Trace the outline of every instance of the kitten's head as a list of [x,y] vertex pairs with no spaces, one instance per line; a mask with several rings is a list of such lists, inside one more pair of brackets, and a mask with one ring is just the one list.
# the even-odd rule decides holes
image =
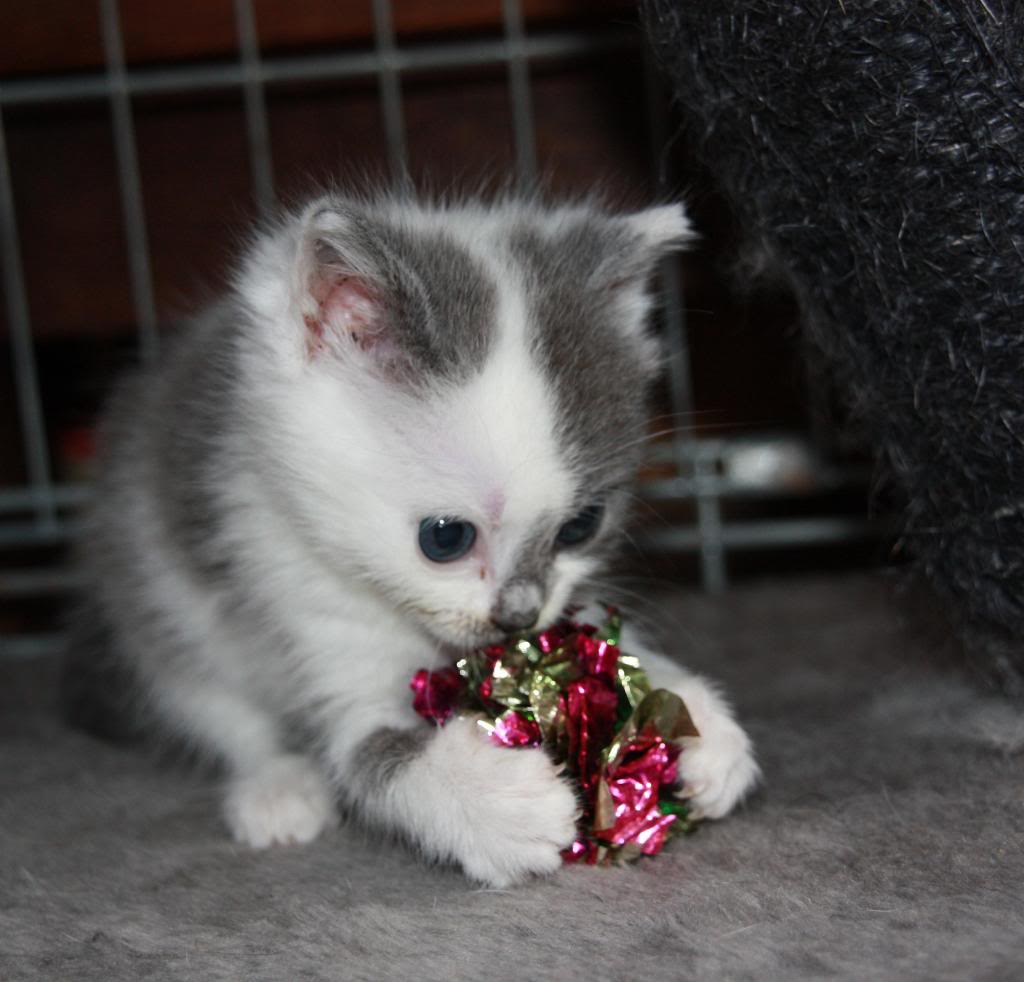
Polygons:
[[[317,201],[263,252],[286,258],[292,273],[273,313],[280,414],[275,462],[284,507],[316,555],[342,578],[358,572],[438,640],[461,646],[477,645],[555,621],[585,578],[596,571],[618,537],[645,430],[645,396],[660,362],[659,348],[647,332],[648,284],[658,259],[690,236],[688,221],[677,204],[618,216],[588,205],[551,209],[520,202],[428,206],[396,201],[370,204],[330,197]],[[272,276],[268,259],[251,262],[242,291],[252,297],[272,292],[258,277]]]

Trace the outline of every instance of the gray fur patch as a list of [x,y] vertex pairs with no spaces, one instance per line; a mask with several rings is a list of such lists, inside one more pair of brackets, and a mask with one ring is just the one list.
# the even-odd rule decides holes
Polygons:
[[432,734],[428,728],[404,729],[389,727],[376,730],[360,744],[354,758],[357,762],[352,775],[353,783],[365,792],[380,789],[392,781],[397,771],[420,755]]
[[533,628],[545,597],[543,580],[521,578],[511,580],[505,583],[498,594],[491,612],[491,618],[495,625],[504,631],[511,632]]
[[450,381],[461,381],[482,367],[493,339],[497,289],[472,255],[443,232],[409,231],[389,224],[374,216],[351,216],[345,240],[373,265],[385,294],[390,328],[395,343],[408,359],[414,381],[423,375]]
[[[539,529],[521,548],[512,569],[497,594],[490,615],[495,624],[510,631],[519,629],[517,622],[531,607],[531,592],[539,596],[535,606],[539,609],[547,595],[552,564],[553,543],[556,527]],[[531,624],[522,625],[528,628]]]
[[[525,272],[527,299],[532,318],[535,351],[552,386],[559,411],[559,435],[574,467],[584,475],[585,482],[602,488],[631,479],[640,449],[635,443],[644,433],[646,395],[650,379],[639,346],[614,320],[614,291],[622,285],[610,275],[609,259],[620,252],[628,258],[630,245],[617,229],[594,217],[553,239],[523,227],[510,236],[511,249]],[[636,269],[622,269],[618,273],[636,276]]]
[[83,599],[76,604],[68,616],[69,642],[63,658],[59,692],[62,714],[67,722],[102,738],[119,741],[134,742],[143,738],[144,730],[137,693],[138,683],[131,665],[116,654],[111,626],[103,609],[91,599]]
[[155,457],[160,494],[156,496],[171,539],[195,571],[217,580],[222,579],[231,558],[218,545],[218,534],[224,527],[223,508],[216,493],[223,485],[225,430],[234,418],[231,409],[238,377],[237,346],[238,327],[227,305],[211,310],[198,330],[206,333],[207,344],[191,344],[176,351],[160,381],[167,393],[161,409],[173,423],[153,428],[161,447]]

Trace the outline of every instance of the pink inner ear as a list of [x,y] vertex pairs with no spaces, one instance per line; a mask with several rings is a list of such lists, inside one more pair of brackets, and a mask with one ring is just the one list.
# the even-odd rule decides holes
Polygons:
[[352,338],[362,349],[367,350],[378,344],[383,337],[384,317],[380,300],[372,286],[356,277],[341,277],[320,283],[314,287],[313,294],[318,303],[317,316],[305,318],[312,335],[310,346],[313,351],[321,348],[327,336]]

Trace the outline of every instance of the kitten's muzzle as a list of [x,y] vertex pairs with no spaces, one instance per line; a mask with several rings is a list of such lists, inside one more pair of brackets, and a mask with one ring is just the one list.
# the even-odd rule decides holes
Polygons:
[[490,613],[491,623],[506,635],[527,630],[536,625],[543,602],[543,594],[540,586],[532,581],[510,581],[502,588]]

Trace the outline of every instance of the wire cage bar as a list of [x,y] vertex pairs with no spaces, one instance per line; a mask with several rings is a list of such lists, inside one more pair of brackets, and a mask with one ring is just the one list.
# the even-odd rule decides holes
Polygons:
[[50,458],[45,429],[26,290],[20,250],[2,110],[0,110],[0,258],[3,268],[3,278],[19,417],[29,484],[25,491],[26,504],[35,512],[35,521],[31,527],[37,535],[52,536],[56,528],[56,510]]
[[272,214],[276,199],[274,186],[270,138],[261,68],[261,59],[255,15],[251,0],[235,0],[234,9],[241,64],[245,73],[243,85],[245,116],[249,155],[254,195],[260,214],[266,219]]
[[[97,0],[105,61],[103,70],[58,76],[9,79],[0,84],[0,250],[18,408],[28,480],[25,486],[0,491],[0,548],[55,544],[68,539],[76,510],[90,493],[83,485],[54,483],[45,426],[3,124],[4,108],[94,100],[109,103],[140,360],[148,361],[158,356],[159,332],[152,277],[144,195],[138,162],[131,101],[140,96],[231,89],[242,93],[253,197],[262,216],[270,214],[276,202],[271,135],[267,115],[266,88],[277,83],[365,77],[376,80],[388,161],[395,177],[406,175],[408,163],[402,80],[409,73],[441,72],[487,65],[505,67],[517,182],[529,187],[537,175],[537,151],[530,78],[531,66],[549,59],[573,59],[638,48],[637,33],[551,30],[527,32],[520,0],[502,0],[502,37],[402,45],[396,41],[391,0],[372,0],[373,41],[369,49],[282,57],[263,55],[252,0],[233,0],[238,53],[234,60],[146,67],[127,67],[117,0]],[[652,547],[697,552],[705,589],[718,591],[726,586],[728,550],[856,539],[866,534],[865,524],[840,517],[733,523],[723,519],[722,500],[745,491],[721,471],[727,442],[694,438],[684,424],[664,451],[671,459],[676,476],[646,483],[648,498],[694,503],[695,523],[671,526],[647,535]],[[667,261],[661,271],[662,317],[667,341],[673,419],[688,421],[693,409],[691,369],[678,265]],[[646,93],[652,165],[658,188],[667,192],[663,150],[670,136],[666,104],[649,57],[645,56]],[[73,586],[72,574],[64,569],[0,570],[0,599],[59,594]],[[60,645],[59,634],[0,638],[0,656],[30,657]]]
[[[248,77],[265,85],[309,81],[333,81],[364,77],[377,77],[383,68],[379,52],[375,49],[292,56],[262,57],[257,65],[251,66]],[[247,77],[247,68],[240,62],[212,62],[124,69],[123,88],[130,97],[175,94],[241,88]],[[391,68],[398,73],[443,71],[506,64],[510,47],[505,39],[481,39],[460,41],[421,43],[413,47],[394,47],[389,54]],[[0,86],[0,106],[18,106],[109,99],[113,85],[105,73],[83,72],[62,75],[11,79]],[[531,62],[560,59],[571,59],[636,48],[639,42],[634,36],[604,31],[554,31],[540,35],[526,35],[521,42],[522,56]]]
[[503,0],[502,8],[505,39],[507,47],[507,77],[511,103],[517,179],[521,187],[531,187],[536,177],[536,154],[528,59],[525,53],[525,31],[520,0]]
[[389,161],[392,173],[396,177],[403,176],[407,169],[407,156],[400,73],[402,69],[397,55],[390,0],[372,0],[376,62],[375,71],[377,75],[383,124]]
[[143,363],[152,363],[158,355],[159,339],[143,200],[130,98],[126,85],[124,55],[117,0],[100,0],[100,15],[118,172],[133,298],[137,322],[139,356]]

